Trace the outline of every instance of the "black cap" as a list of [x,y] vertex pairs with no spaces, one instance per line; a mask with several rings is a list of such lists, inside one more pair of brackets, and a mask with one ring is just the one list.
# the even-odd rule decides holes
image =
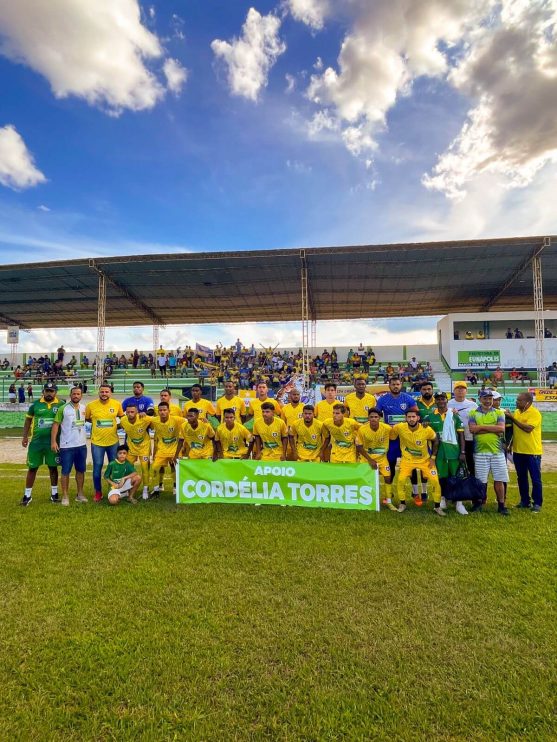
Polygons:
[[446,393],[442,391],[438,391],[434,393],[434,398],[448,398]]
[[45,391],[51,391],[49,390],[55,391],[57,390],[57,386],[54,382],[50,381],[49,381],[44,384],[43,389]]

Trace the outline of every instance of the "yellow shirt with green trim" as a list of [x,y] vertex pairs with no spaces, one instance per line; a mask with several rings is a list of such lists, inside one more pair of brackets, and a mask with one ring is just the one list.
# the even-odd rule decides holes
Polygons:
[[313,419],[311,425],[307,426],[303,419],[298,419],[290,427],[289,432],[295,438],[296,453],[301,461],[319,461],[321,449],[323,444],[323,423],[317,419]]
[[253,413],[254,421],[258,421],[263,419],[262,415],[261,406],[264,403],[268,402],[274,405],[275,411],[275,415],[280,416],[282,408],[280,404],[277,400],[273,398],[268,397],[262,401],[257,398],[250,400],[250,408]]
[[303,415],[303,410],[304,404],[300,402],[294,407],[291,402],[283,406],[281,416],[284,421],[289,428],[294,425],[296,421],[301,419]]
[[366,392],[361,400],[354,391],[346,396],[345,400],[345,404],[349,409],[349,414],[350,418],[355,419],[358,423],[364,424],[368,422],[368,411],[376,406],[376,400],[375,396]]
[[326,399],[322,399],[315,407],[315,417],[324,422],[333,417],[333,406],[343,403],[339,400],[335,399],[331,404]]
[[91,421],[92,425],[91,436],[91,443],[97,445],[105,447],[113,445],[118,442],[117,427],[117,418],[122,418],[125,416],[120,402],[110,397],[105,403],[99,399],[88,403],[86,407],[86,419]]
[[131,423],[128,419],[126,415],[119,421],[122,428],[126,434],[126,440],[130,454],[134,456],[150,456],[151,450],[151,440],[149,434],[149,429],[152,425],[154,418],[147,416],[140,418],[138,416],[135,423]]
[[187,420],[182,425],[180,436],[189,448],[188,459],[207,459],[213,457],[213,446],[212,441],[215,437],[215,433],[210,423],[206,421],[199,420],[195,430]]
[[152,422],[152,426],[155,436],[156,456],[163,457],[171,457],[175,454],[180,431],[184,421],[182,417],[175,416],[169,418],[165,423],[159,418],[153,418]]
[[356,444],[361,445],[366,452],[372,459],[376,460],[387,455],[390,439],[391,427],[385,423],[380,421],[378,429],[376,431],[372,429],[369,422],[358,429],[356,440]]
[[411,429],[407,422],[395,424],[391,430],[391,439],[399,438],[402,457],[402,459],[409,462],[420,463],[427,462],[430,457],[430,453],[429,442],[433,441],[437,438],[436,434],[431,427],[424,428],[421,423],[417,424],[415,429]]
[[246,417],[246,406],[244,400],[238,396],[234,395],[230,400],[224,396],[218,399],[216,405],[216,413],[221,419],[223,422],[223,414],[225,409],[233,409],[235,413],[235,418],[237,422],[241,423],[242,416]]
[[202,398],[197,402],[190,400],[184,404],[182,412],[183,417],[186,417],[187,411],[192,408],[200,410],[199,416],[199,420],[207,420],[208,415],[215,415],[216,413],[215,409],[212,403],[208,400]]
[[262,419],[257,419],[254,424],[253,429],[253,434],[259,436],[261,440],[262,446],[261,460],[281,460],[283,453],[282,439],[286,437],[288,432],[286,425],[282,419],[275,417],[269,425]]
[[339,426],[335,424],[333,419],[331,418],[324,421],[324,428],[328,433],[331,439],[331,463],[345,463],[356,462],[356,449],[355,445],[357,432],[361,426],[358,422],[350,418],[344,418],[342,425]]
[[230,431],[224,422],[217,427],[216,434],[216,439],[221,445],[224,458],[239,458],[246,455],[248,451],[248,445],[252,439],[252,434],[240,422],[235,422],[233,427]]

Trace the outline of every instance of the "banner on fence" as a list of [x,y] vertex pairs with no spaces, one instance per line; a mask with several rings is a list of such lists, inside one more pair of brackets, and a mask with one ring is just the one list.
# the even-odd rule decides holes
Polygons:
[[239,460],[196,460],[180,459],[177,468],[177,504],[208,503],[225,503],[269,505],[284,505],[354,510],[379,510],[379,489],[378,472],[365,463],[348,464]]

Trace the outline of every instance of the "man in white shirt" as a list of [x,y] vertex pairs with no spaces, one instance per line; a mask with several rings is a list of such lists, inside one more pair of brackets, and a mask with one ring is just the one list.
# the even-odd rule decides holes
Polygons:
[[61,468],[61,482],[62,496],[61,505],[69,506],[69,479],[72,468],[75,468],[77,489],[76,502],[88,502],[83,492],[84,480],[86,468],[87,451],[85,425],[86,406],[82,401],[82,391],[80,387],[72,387],[70,394],[70,401],[60,407],[57,412],[51,430],[51,450],[60,454]]
[[457,413],[463,424],[464,430],[465,446],[466,464],[471,475],[475,475],[474,456],[474,438],[469,429],[469,414],[472,410],[476,410],[478,407],[477,403],[466,397],[467,389],[467,382],[460,380],[455,382],[453,389],[454,398],[448,401],[448,407]]

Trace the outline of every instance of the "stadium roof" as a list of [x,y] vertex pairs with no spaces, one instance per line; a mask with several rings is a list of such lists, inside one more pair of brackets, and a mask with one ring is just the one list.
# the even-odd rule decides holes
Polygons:
[[437,315],[454,312],[533,310],[533,281],[530,266],[534,256],[541,254],[544,280],[544,300],[546,308],[557,308],[557,238],[526,237],[488,240],[223,252],[145,255],[71,260],[0,266],[0,322],[28,328],[82,327],[97,326],[99,272],[107,276],[106,326],[301,320],[301,274],[304,266],[307,270],[310,320]]

